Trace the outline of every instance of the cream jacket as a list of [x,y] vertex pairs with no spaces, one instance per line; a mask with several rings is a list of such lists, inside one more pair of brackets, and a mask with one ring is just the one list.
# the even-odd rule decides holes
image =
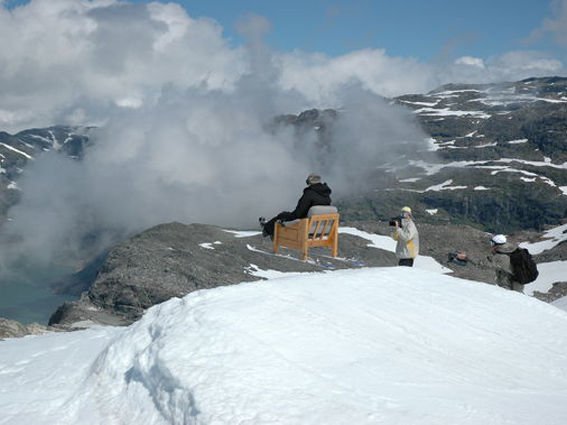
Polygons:
[[401,221],[402,227],[397,227],[392,235],[392,238],[397,241],[396,250],[396,255],[398,259],[408,259],[410,258],[415,259],[419,253],[419,237],[417,229],[414,222],[411,219],[405,218]]

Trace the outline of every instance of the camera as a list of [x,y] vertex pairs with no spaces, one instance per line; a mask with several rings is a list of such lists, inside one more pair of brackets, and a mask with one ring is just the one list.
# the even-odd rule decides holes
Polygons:
[[396,222],[398,227],[401,227],[401,218],[399,217],[392,217],[389,222],[389,226],[393,226],[392,227],[396,226]]

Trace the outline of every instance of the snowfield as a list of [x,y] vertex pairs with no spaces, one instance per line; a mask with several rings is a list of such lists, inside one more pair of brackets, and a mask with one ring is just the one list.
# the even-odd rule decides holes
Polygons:
[[78,332],[27,337],[0,342],[0,424],[44,425],[85,424],[248,424],[342,424],[481,425],[526,424],[565,425],[567,415],[567,311],[517,293],[423,269],[392,267],[360,269],[298,275],[201,291],[152,307],[141,320],[126,328],[95,328]]

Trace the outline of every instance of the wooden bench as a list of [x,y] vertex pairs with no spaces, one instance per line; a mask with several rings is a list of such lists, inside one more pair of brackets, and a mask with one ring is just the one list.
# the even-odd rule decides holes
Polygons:
[[[335,258],[338,254],[338,233],[339,215],[335,207],[328,207],[318,206],[310,209],[308,218],[301,219],[286,223],[276,222],[273,241],[273,249],[274,253],[278,252],[279,247],[285,247],[298,250],[300,251],[302,260],[307,260],[309,248],[314,247],[326,247],[331,249],[331,255]],[[320,213],[323,211],[328,211],[330,212]]]

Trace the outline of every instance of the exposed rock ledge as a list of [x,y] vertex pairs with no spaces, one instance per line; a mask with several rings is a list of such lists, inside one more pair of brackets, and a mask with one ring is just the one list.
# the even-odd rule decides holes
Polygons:
[[10,320],[4,318],[0,318],[0,340],[4,338],[8,338],[19,337],[27,335],[44,333],[48,331],[48,327],[35,323],[27,325],[22,324],[16,321]]
[[271,242],[258,234],[242,237],[216,226],[197,224],[168,223],[156,226],[123,242],[110,250],[89,290],[83,293],[78,301],[64,303],[51,317],[49,324],[68,327],[87,321],[95,323],[115,325],[128,324],[138,319],[147,308],[173,297],[181,297],[193,291],[242,282],[263,279],[257,274],[258,270],[275,270],[283,272],[311,272],[327,270],[331,268],[346,268],[363,264],[369,266],[381,266],[394,265],[396,260],[393,253],[381,250],[369,249],[367,240],[349,235],[341,235],[340,252],[341,259],[329,258],[329,250],[315,249],[310,251],[313,262],[298,261],[296,252],[283,250],[281,256],[272,255]]
[[[257,234],[242,237],[216,226],[197,224],[168,223],[156,226],[129,239],[111,249],[102,264],[94,281],[78,301],[65,303],[51,316],[50,325],[73,327],[86,322],[114,325],[128,324],[138,319],[147,308],[173,297],[181,297],[193,291],[242,282],[263,279],[257,270],[274,270],[282,272],[318,272],[334,269],[368,266],[394,266],[398,262],[392,252],[370,247],[367,239],[343,233],[340,237],[339,258],[333,260],[326,249],[310,249],[311,262],[297,261],[297,251],[282,250],[282,255],[272,255],[271,242]],[[446,261],[447,249],[466,246],[473,257],[484,258],[486,253],[486,236],[483,232],[462,226],[456,227],[419,225],[424,254],[432,256],[442,263]],[[489,281],[490,273],[480,261],[465,270],[455,270],[456,275],[482,281]],[[357,227],[372,233],[387,235],[390,230],[385,223],[356,223]]]

